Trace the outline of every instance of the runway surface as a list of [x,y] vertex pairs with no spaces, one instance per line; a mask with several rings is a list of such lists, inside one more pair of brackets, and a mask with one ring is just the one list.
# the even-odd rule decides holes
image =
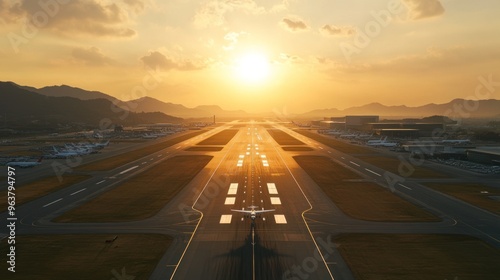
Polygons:
[[[363,232],[372,233],[442,233],[465,234],[475,236],[500,249],[500,225],[498,216],[466,203],[423,186],[425,179],[387,180],[394,177],[386,171],[309,139],[277,123],[244,123],[230,142],[219,152],[189,152],[184,150],[220,131],[233,127],[236,122],[223,125],[206,133],[127,164],[109,172],[90,172],[93,178],[55,192],[18,207],[16,214],[18,219],[17,234],[110,233],[159,233],[174,236],[174,243],[159,262],[150,279],[353,279],[351,272],[340,256],[331,240],[332,236],[343,233]],[[205,154],[214,156],[211,162],[173,199],[155,216],[146,220],[123,223],[60,224],[51,222],[53,218],[117,186],[122,182],[165,159],[180,154]],[[341,212],[297,164],[291,156],[304,154],[326,156],[363,176],[364,180],[372,181],[440,217],[443,221],[434,223],[384,223],[363,221],[352,219]],[[267,132],[266,127],[274,127],[282,130],[302,141],[315,150],[309,152],[285,152]],[[466,173],[459,173],[452,169],[445,169],[453,176],[449,179],[439,179],[443,181],[455,180],[481,182],[492,186],[500,181],[497,177],[481,177]],[[263,214],[254,221],[230,209],[247,209],[252,205],[276,211]],[[35,168],[22,172],[37,174],[43,172]],[[6,221],[7,213],[2,212],[0,218]],[[6,235],[5,226],[0,233]]]

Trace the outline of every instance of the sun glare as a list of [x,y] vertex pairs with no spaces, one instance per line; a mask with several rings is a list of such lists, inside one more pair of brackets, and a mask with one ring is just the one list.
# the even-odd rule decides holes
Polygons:
[[241,80],[246,83],[253,84],[258,84],[263,82],[269,77],[270,73],[270,65],[268,59],[264,54],[260,53],[248,53],[239,57],[236,61],[236,76]]

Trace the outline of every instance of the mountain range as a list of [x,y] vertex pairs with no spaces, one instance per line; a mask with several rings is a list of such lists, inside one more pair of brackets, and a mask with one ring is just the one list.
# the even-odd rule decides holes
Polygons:
[[72,97],[55,97],[44,95],[31,91],[12,82],[0,82],[0,122],[6,127],[49,127],[73,125],[99,127],[109,123],[109,128],[112,124],[127,125],[131,125],[157,123],[178,123],[182,121],[181,118],[170,116],[160,112],[150,112],[136,113],[117,109],[110,100],[102,98],[83,100]]
[[[213,116],[227,118],[252,117],[257,116],[241,110],[232,111],[223,109],[216,105],[204,105],[190,108],[180,104],[165,102],[149,97],[143,97],[135,100],[123,101],[104,93],[97,91],[90,91],[65,85],[37,88],[26,86],[21,86],[11,82],[2,82],[2,87],[8,84],[18,89],[55,99],[49,99],[53,103],[58,103],[59,107],[64,106],[55,98],[71,98],[89,102],[81,107],[100,116],[95,109],[89,108],[88,103],[107,107],[109,112],[109,103],[113,103],[122,108],[133,113],[164,113],[167,117],[188,118],[208,118]],[[306,119],[321,119],[325,117],[341,117],[347,115],[378,115],[383,118],[410,117],[422,117],[436,115],[445,115],[452,118],[500,118],[500,100],[493,99],[476,101],[460,99],[455,99],[447,103],[441,104],[429,104],[421,106],[411,107],[403,105],[397,106],[388,106],[378,103],[372,103],[340,110],[335,108],[314,110],[301,114],[290,114],[282,117]],[[35,101],[30,101],[21,108],[30,108],[29,112],[34,112],[32,107]],[[271,112],[263,115],[267,117],[278,117]],[[78,108],[75,101],[71,101],[65,100]],[[5,97],[0,94],[1,101],[5,104]],[[100,104],[102,100],[106,101],[106,105]],[[169,119],[175,122],[179,119]],[[0,88],[1,94],[5,89]]]

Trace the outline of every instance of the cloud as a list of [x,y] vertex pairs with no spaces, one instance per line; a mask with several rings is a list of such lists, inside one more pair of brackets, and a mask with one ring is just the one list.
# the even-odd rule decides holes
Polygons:
[[360,64],[351,63],[347,63],[326,58],[318,58],[317,62],[336,72],[347,73],[362,73],[391,74],[407,74],[426,73],[445,70],[461,69],[469,67],[476,64],[489,63],[492,61],[492,57],[500,57],[500,51],[484,48],[456,47],[450,48],[429,48],[425,53],[401,56],[389,59],[373,61]]
[[411,19],[416,20],[433,17],[441,15],[446,11],[439,0],[402,0],[408,6],[409,10],[409,15]]
[[305,21],[295,16],[291,16],[291,17],[284,18],[280,21],[280,25],[287,30],[293,32],[298,32],[303,31],[308,29],[308,25],[305,22]]
[[333,25],[329,25],[327,24],[320,28],[320,33],[325,36],[350,36],[355,35],[357,31],[354,27],[348,26],[343,26],[341,27]]
[[96,47],[92,47],[88,48],[73,48],[71,55],[76,61],[81,62],[87,65],[94,66],[114,65],[116,62],[102,53],[101,50]]
[[223,47],[224,50],[229,51],[234,49],[242,36],[246,35],[246,33],[244,32],[228,32],[224,37],[224,41],[225,39],[226,43]]
[[140,12],[144,10],[146,5],[145,2],[145,0],[123,0],[124,3],[133,9],[137,12]]
[[[20,22],[26,18],[35,28],[49,30],[70,36],[79,35],[87,35],[105,37],[130,37],[136,35],[135,31],[126,26],[130,23],[129,14],[126,9],[127,5],[141,5],[142,1],[138,0],[124,0],[125,4],[121,3],[109,3],[97,0],[71,0],[59,5],[59,1],[37,1],[23,0],[13,1],[8,4],[1,0],[2,15]],[[52,6],[42,4],[52,3]]]
[[230,7],[226,4],[222,2],[216,1],[211,1],[206,3],[201,7],[195,15],[193,23],[195,27],[200,28],[204,28],[212,26],[220,26],[225,23],[225,14]]
[[193,61],[189,60],[176,59],[170,56],[167,56],[157,51],[152,51],[147,55],[140,58],[140,59],[144,64],[146,66],[155,69],[160,69],[166,71],[174,70],[187,71],[199,70],[205,67],[205,65],[198,63],[194,63]]

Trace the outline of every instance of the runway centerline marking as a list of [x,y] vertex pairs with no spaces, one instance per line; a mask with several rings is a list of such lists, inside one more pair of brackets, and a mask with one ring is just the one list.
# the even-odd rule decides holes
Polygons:
[[98,182],[95,184],[98,185],[106,181],[107,180],[103,180]]
[[409,190],[413,190],[411,188],[404,185],[400,183],[399,184],[399,185]]
[[121,175],[126,173],[139,167],[137,164],[136,166],[129,168],[119,173]]
[[71,193],[70,196],[74,195],[83,191],[87,189],[85,188],[81,189],[81,190]]
[[360,165],[352,161],[349,162],[354,165],[359,167]]
[[46,207],[53,204],[58,202],[62,200],[64,198],[59,198],[61,199],[58,199],[54,201],[43,206],[44,207]]
[[382,175],[369,169],[365,168],[365,170],[375,175],[380,176]]

